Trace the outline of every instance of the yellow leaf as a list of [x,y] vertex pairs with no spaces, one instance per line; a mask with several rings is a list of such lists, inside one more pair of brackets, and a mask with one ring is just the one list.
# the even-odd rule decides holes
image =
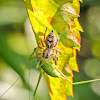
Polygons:
[[[79,50],[80,50],[80,35],[79,31],[83,31],[77,19],[79,16],[80,9],[79,0],[24,0],[29,17],[32,27],[34,31],[37,43],[41,45],[41,38],[42,40],[46,29],[47,28],[46,36],[48,34],[53,30],[56,36],[60,33],[60,41],[56,48],[60,50],[61,52],[61,56],[60,54],[58,55],[59,59],[57,62],[57,66],[59,69],[59,70],[63,72],[66,77],[68,77],[73,83],[73,70],[75,71],[79,71],[78,68],[76,60],[76,49]],[[45,74],[51,99],[52,100],[67,100],[67,96],[73,96],[73,86],[67,81],[61,78],[58,78],[52,77],[49,75]]]

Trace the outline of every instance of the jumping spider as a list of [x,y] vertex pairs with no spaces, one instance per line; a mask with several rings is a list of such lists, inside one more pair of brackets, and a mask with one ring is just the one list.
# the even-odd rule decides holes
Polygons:
[[[43,51],[42,57],[46,59],[50,58],[54,58],[53,59],[55,63],[56,66],[57,64],[57,62],[58,58],[57,53],[58,53],[62,54],[61,53],[59,49],[54,49],[57,45],[59,41],[60,37],[58,33],[58,36],[56,40],[56,37],[53,30],[45,37],[46,34],[46,30],[44,36],[44,40],[41,39],[42,46],[44,47],[47,46],[46,47]],[[38,45],[38,46],[41,50],[43,48]],[[44,46],[44,42],[45,42],[45,46]],[[55,52],[56,54],[54,54]],[[38,55],[40,55],[39,53]],[[38,60],[38,57],[37,58]]]
[[[54,60],[55,65],[57,65],[58,56],[57,56],[57,53],[60,53],[61,54],[61,53],[59,49],[54,49],[57,45],[59,41],[60,38],[59,33],[57,39],[57,40],[53,30],[47,36],[45,36],[46,35],[46,30],[44,34],[44,39],[43,40],[41,39],[42,47],[38,44],[38,47],[37,48],[39,48],[40,50],[43,49],[43,47],[45,47],[46,46],[46,48],[43,50],[43,53],[39,52],[36,54],[37,62],[40,60],[41,55],[44,59],[52,58]],[[34,54],[34,51],[36,51],[36,48],[34,50],[32,54],[29,59],[31,59],[33,54]],[[44,45],[45,42],[45,45]],[[47,30],[47,29],[46,29]]]

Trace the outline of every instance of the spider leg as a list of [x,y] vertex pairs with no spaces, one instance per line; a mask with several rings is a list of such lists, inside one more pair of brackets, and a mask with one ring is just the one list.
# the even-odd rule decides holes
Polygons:
[[46,36],[47,26],[44,34],[44,42],[46,37]]
[[44,40],[41,39],[42,46],[45,47],[44,44]]
[[41,53],[38,53],[36,56],[37,62],[39,62],[41,55]]
[[40,46],[40,42],[38,45],[38,48],[42,49],[44,48]]
[[56,59],[57,61],[59,59],[56,53],[54,56]]
[[55,47],[56,47],[60,39],[60,36],[58,32],[58,35],[57,40],[54,46]]
[[59,49],[53,49],[53,52],[57,54],[58,53],[62,54],[61,53]]
[[45,47],[44,43],[45,41],[46,36],[47,26],[44,34],[44,38],[42,39],[41,40],[42,46]]
[[53,56],[53,59],[55,63],[55,65],[57,65],[57,61]]

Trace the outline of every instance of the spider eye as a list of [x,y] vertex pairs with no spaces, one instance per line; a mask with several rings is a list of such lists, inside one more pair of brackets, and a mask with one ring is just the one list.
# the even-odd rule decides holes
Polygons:
[[50,37],[52,35],[49,34],[48,36]]
[[53,31],[54,30],[50,31],[53,32]]

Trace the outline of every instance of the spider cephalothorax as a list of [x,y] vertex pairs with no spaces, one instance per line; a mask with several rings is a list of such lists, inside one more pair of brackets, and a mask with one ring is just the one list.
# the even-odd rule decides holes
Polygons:
[[47,48],[53,48],[55,46],[56,42],[56,37],[52,29],[51,33],[48,34],[45,40],[45,44]]
[[[53,59],[56,65],[57,63],[58,58],[57,53],[59,52],[60,54],[60,50],[58,49],[54,49],[57,45],[59,41],[59,33],[57,39],[56,38],[56,37],[53,30],[46,36],[46,39],[45,37],[46,31],[44,35],[44,40],[41,40],[42,44],[43,47],[47,46],[46,47],[43,51],[42,57],[46,59],[50,58],[54,58]],[[42,47],[38,46],[41,50]],[[44,45],[45,42],[45,46]]]

